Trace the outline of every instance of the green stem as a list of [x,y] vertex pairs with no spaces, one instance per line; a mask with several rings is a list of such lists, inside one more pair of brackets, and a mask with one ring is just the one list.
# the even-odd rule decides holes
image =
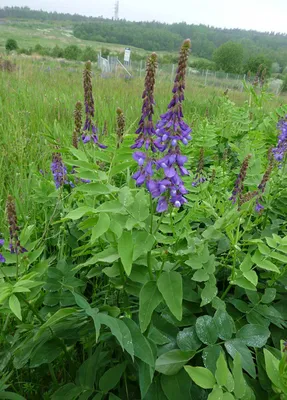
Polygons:
[[230,290],[232,286],[230,283],[225,290],[221,297],[221,301],[222,299],[223,301]]
[[[152,280],[154,279],[151,262],[151,251],[148,251],[147,256],[147,263],[150,280]],[[153,232],[153,208],[152,197],[150,194],[150,212],[151,216],[150,227],[150,233],[152,236]]]
[[52,363],[48,363],[49,371],[52,379],[56,387],[58,387],[58,383],[54,370]]

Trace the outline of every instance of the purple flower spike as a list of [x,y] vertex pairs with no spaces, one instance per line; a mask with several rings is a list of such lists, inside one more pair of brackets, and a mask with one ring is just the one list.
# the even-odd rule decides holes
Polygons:
[[281,163],[283,160],[287,152],[287,114],[284,119],[280,120],[278,124],[278,128],[281,132],[278,138],[277,148],[276,146],[273,150],[272,149],[275,160],[279,162],[280,163],[279,167],[281,167]]
[[56,188],[57,189],[58,189],[65,184],[69,184],[68,180],[67,179],[67,169],[64,163],[63,162],[62,157],[60,153],[53,153],[53,157],[51,165],[51,169],[53,176]]
[[6,260],[2,254],[0,252],[0,263],[5,263]]
[[1,248],[4,244],[4,239],[0,239],[0,246]]

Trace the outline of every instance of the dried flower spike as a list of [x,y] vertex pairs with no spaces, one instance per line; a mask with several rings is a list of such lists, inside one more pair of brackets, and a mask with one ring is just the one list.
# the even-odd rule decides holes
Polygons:
[[95,110],[94,106],[94,102],[92,90],[92,76],[91,61],[87,61],[84,68],[83,77],[84,97],[85,107],[85,111],[86,117],[83,129],[82,138],[83,142],[86,143],[92,139],[95,144],[99,147],[104,149],[108,147],[100,143],[99,144],[98,134],[98,130],[96,126],[93,121]]
[[125,129],[125,117],[123,112],[121,108],[117,108],[116,112],[117,114],[117,127],[116,131],[117,137],[117,148],[119,148],[121,143],[123,142],[123,137]]
[[74,128],[72,140],[72,143],[75,148],[78,148],[78,141],[81,134],[82,124],[82,103],[79,101],[78,101],[75,106],[74,115]]
[[9,228],[10,241],[9,245],[10,251],[13,254],[17,254],[27,252],[27,250],[22,246],[21,246],[18,233],[20,229],[18,225],[15,204],[13,197],[10,195],[8,195],[6,206],[7,216]]
[[198,166],[195,177],[195,179],[192,183],[192,186],[195,187],[202,183],[206,181],[206,179],[203,175],[204,159],[204,151],[203,147],[201,147],[200,152]]
[[248,167],[250,158],[251,158],[251,155],[248,155],[244,160],[241,167],[240,171],[236,180],[234,188],[232,192],[232,195],[229,200],[231,200],[233,204],[235,204],[237,200],[238,199],[239,199],[242,194],[244,186],[244,180],[245,180]]

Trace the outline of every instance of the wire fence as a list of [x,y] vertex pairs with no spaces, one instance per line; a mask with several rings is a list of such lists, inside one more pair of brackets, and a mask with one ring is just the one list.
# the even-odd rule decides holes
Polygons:
[[[242,92],[244,88],[244,81],[249,80],[249,82],[253,82],[255,76],[248,76],[245,74],[234,74],[221,71],[199,70],[189,67],[187,70],[187,77],[192,77],[194,83],[202,87],[215,87],[240,91]],[[131,61],[128,63],[123,63],[116,57],[109,57],[106,59],[99,55],[98,60],[98,68],[100,68],[104,76],[114,76],[128,79],[134,77],[143,77],[145,74],[145,61]],[[176,73],[176,64],[159,64],[157,71],[157,80],[169,80],[173,81]],[[277,95],[280,93],[282,82],[279,80],[271,80],[269,86],[269,90]]]

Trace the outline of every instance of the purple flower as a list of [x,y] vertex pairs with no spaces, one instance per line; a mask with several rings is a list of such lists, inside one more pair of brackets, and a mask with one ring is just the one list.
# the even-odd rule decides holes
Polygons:
[[277,147],[273,148],[273,153],[275,160],[281,163],[283,161],[284,157],[287,152],[287,116],[286,114],[285,118],[278,123],[278,128],[281,132],[278,138],[278,140]]
[[[0,253],[0,263],[4,263],[6,261],[3,255]],[[4,240],[2,239],[0,239],[0,246],[1,248],[4,244]]]
[[15,203],[14,198],[10,195],[8,195],[6,206],[7,214],[9,229],[10,241],[9,246],[11,254],[17,254],[27,252],[27,250],[22,246],[21,245],[19,238],[19,231],[20,229],[18,225],[17,218]]
[[168,203],[166,198],[164,197],[160,197],[158,201],[158,202],[157,206],[156,211],[161,213],[162,212],[166,211],[168,208]]
[[256,200],[255,211],[259,213],[264,210],[264,206],[259,203],[258,199]]
[[58,189],[65,184],[69,184],[68,180],[67,179],[67,169],[63,162],[62,157],[60,153],[53,153],[53,156],[51,165],[51,169],[53,176],[55,185],[57,189]]

